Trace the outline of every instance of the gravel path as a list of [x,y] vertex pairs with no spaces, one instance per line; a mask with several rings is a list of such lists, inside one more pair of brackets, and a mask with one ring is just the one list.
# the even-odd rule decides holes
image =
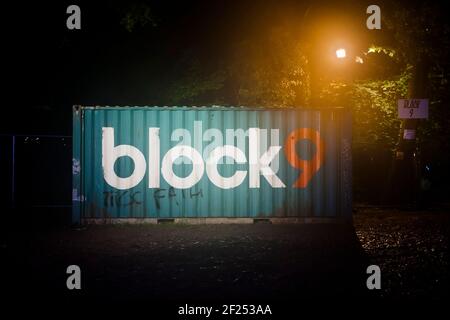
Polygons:
[[[79,297],[85,299],[140,299],[158,301],[248,301],[298,300],[302,298],[323,299],[347,299],[372,297],[382,299],[421,297],[435,299],[444,298],[449,284],[448,240],[450,215],[439,211],[423,212],[402,212],[384,209],[367,208],[357,210],[354,217],[354,227],[318,224],[300,225],[122,225],[90,226],[78,229],[40,230],[36,228],[19,233],[11,232],[7,241],[1,245],[2,252],[13,256],[17,265],[13,269],[23,275],[8,279],[18,291],[41,297]],[[79,265],[82,271],[82,291],[70,291],[66,289],[66,267],[72,264]],[[370,291],[366,288],[366,267],[371,264],[379,264],[382,274],[382,290]],[[28,248],[25,254],[13,245],[19,243]]]
[[443,298],[448,295],[449,285],[449,253],[450,216],[449,212],[435,211],[428,212],[416,211],[406,211],[385,210],[374,208],[365,208],[354,215],[354,223],[356,232],[362,246],[369,256],[372,263],[379,265],[382,271],[383,283],[382,297],[399,298],[415,298],[436,299]]

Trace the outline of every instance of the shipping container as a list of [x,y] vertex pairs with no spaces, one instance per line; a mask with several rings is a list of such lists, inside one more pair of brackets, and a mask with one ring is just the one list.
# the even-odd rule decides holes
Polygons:
[[106,222],[150,222],[171,221],[210,222],[296,221],[300,222],[331,221],[351,221],[352,202],[351,115],[343,108],[306,109],[300,108],[260,108],[212,106],[208,107],[139,107],[75,106],[73,110],[73,157],[72,161],[73,187],[73,223]]

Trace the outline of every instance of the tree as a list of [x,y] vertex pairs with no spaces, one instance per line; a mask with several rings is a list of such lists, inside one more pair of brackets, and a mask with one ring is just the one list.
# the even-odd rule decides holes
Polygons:
[[176,70],[184,70],[181,75],[174,83],[170,91],[170,100],[177,104],[230,104],[252,106],[262,106],[275,107],[301,105],[305,106],[309,97],[308,84],[307,60],[301,47],[290,31],[277,28],[271,28],[268,33],[252,39],[247,38],[230,44],[229,56],[221,56],[210,58],[207,63],[202,63],[188,50],[176,67]]

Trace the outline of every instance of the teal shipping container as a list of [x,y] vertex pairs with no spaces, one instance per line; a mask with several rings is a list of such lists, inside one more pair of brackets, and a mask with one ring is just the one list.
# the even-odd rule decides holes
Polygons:
[[343,108],[306,109],[300,108],[258,108],[213,106],[209,107],[141,107],[75,106],[73,110],[73,194],[73,223],[186,221],[195,222],[250,222],[268,219],[273,222],[350,221],[352,209],[351,114]]

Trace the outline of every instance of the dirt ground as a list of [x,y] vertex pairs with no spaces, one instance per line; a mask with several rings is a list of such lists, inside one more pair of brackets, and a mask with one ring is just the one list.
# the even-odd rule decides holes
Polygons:
[[380,293],[382,297],[396,299],[401,298],[442,299],[449,295],[449,249],[450,217],[449,211],[445,210],[415,211],[403,211],[390,209],[370,208],[360,208],[354,216],[354,225],[359,241],[370,259],[371,263],[379,265],[382,272],[382,289]]
[[[224,301],[236,303],[240,301],[292,301],[301,298],[322,299],[326,298],[341,299],[407,299],[411,298],[444,299],[449,285],[448,239],[450,216],[448,212],[436,211],[418,212],[371,208],[358,208],[354,214],[354,227],[323,224],[289,225],[274,225],[263,223],[251,225],[112,225],[49,229],[31,228],[23,233],[10,232],[1,245],[2,253],[12,257],[17,265],[8,264],[22,275],[13,276],[7,272],[3,273],[19,295],[28,294],[44,298],[117,299],[131,299],[155,301]],[[82,289],[69,291],[66,287],[66,267],[73,264],[80,266],[82,274]],[[369,291],[366,286],[366,267],[371,264],[380,265],[382,289]],[[27,251],[16,248],[17,243]]]

